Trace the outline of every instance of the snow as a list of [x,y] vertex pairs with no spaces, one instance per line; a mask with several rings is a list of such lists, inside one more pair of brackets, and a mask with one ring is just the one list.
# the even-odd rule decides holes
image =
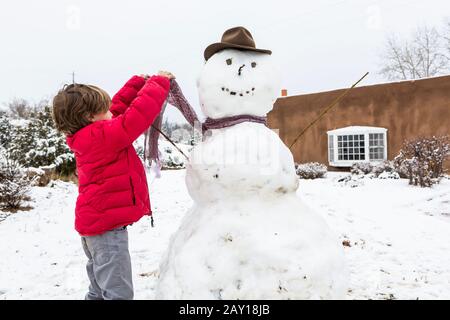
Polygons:
[[384,133],[388,130],[387,129],[382,127],[362,126],[349,126],[345,127],[333,130],[327,131],[327,134],[347,134],[366,133]]
[[351,280],[349,298],[358,299],[450,299],[450,182],[447,178],[439,185],[432,188],[422,188],[409,186],[406,179],[363,179],[359,185],[353,187],[337,182],[342,175],[338,173],[328,173],[328,178],[302,182],[299,192],[303,199],[322,214],[342,238],[350,241],[351,247],[346,247],[346,257],[350,264]]
[[384,171],[377,177],[380,179],[399,179],[400,177],[398,173],[396,172],[392,172]]
[[[86,258],[82,250],[80,238],[74,229],[74,208],[78,189],[74,184],[57,181],[53,187],[33,187],[31,192],[33,209],[9,215],[0,225],[0,295],[0,299],[82,299],[89,284],[85,270]],[[175,230],[182,215],[191,205],[191,201],[186,191],[183,179],[184,171],[163,171],[163,178],[149,181],[155,224],[155,228],[151,228],[148,216],[129,228],[130,236],[130,249],[133,260],[136,299],[152,299],[155,276],[152,272],[158,269],[160,258],[167,245],[169,237]]]
[[[307,204],[321,214],[341,240],[348,239],[351,247],[344,246],[345,256],[351,272],[348,299],[450,299],[450,180],[446,179],[432,188],[410,187],[406,179],[364,179],[363,185],[353,188],[337,181],[344,173],[329,172],[325,179],[301,180],[297,193]],[[76,186],[70,183],[57,182],[54,187],[32,187],[33,209],[9,215],[0,225],[0,299],[82,299],[88,287],[88,280],[85,271],[86,258],[82,250],[80,240],[73,227]],[[129,228],[135,290],[136,299],[153,299],[156,282],[156,271],[169,242],[171,235],[175,232],[192,203],[184,183],[185,170],[162,171],[162,178],[150,182],[151,197],[155,216],[155,228],[151,228],[149,219],[145,218]]]
[[28,125],[31,121],[26,119],[11,119],[10,122],[13,126],[18,127],[24,127]]

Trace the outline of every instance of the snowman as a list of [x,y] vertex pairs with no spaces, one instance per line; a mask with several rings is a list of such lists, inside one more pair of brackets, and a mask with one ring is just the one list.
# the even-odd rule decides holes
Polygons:
[[249,31],[240,26],[226,31],[221,42],[210,45],[205,51],[206,63],[197,82],[202,110],[207,117],[203,127],[207,132],[202,142],[192,150],[186,173],[186,184],[195,204],[184,218],[177,232],[172,236],[169,247],[160,266],[160,273],[156,290],[156,299],[340,299],[345,297],[347,286],[347,272],[343,256],[342,247],[321,216],[308,208],[296,194],[299,181],[296,174],[292,154],[275,133],[265,125],[265,116],[271,109],[279,91],[277,73],[269,50],[257,49]]

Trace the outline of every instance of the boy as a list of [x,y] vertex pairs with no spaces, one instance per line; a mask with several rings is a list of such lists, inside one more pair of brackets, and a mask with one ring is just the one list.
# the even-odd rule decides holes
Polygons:
[[89,290],[84,299],[89,300],[133,299],[133,290],[131,264],[128,248],[128,239],[127,226],[137,221],[144,215],[151,215],[151,210],[146,177],[143,165],[132,144],[152,123],[158,115],[170,89],[170,79],[174,78],[169,72],[161,72],[156,76],[133,76],[111,100],[107,93],[98,87],[80,84],[68,85],[58,92],[53,101],[53,118],[57,129],[65,134],[67,143],[75,155],[79,182],[79,191],[75,211],[75,228],[81,236],[83,248],[88,258],[87,271],[90,282]]

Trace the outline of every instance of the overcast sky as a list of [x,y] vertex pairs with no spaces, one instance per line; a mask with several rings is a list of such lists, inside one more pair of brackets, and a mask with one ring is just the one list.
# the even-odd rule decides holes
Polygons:
[[[141,73],[154,73],[161,69],[173,71],[187,97],[195,107],[198,103],[196,80],[204,62],[203,51],[209,44],[219,41],[224,30],[241,24],[251,31],[258,47],[271,50],[282,71],[283,85],[291,95],[347,87],[367,71],[372,72],[363,84],[371,84],[385,81],[376,73],[379,68],[379,57],[386,35],[393,32],[406,36],[419,25],[441,26],[445,17],[450,17],[450,0],[333,0],[307,1],[291,0],[259,1],[229,0],[222,1],[100,0],[54,0],[2,1],[0,8],[0,104],[17,97],[36,102],[43,98],[51,98],[64,83],[71,82],[71,72],[75,72],[77,82],[95,84],[113,94],[131,75]],[[169,111],[170,118],[179,122],[181,118],[177,111]]]

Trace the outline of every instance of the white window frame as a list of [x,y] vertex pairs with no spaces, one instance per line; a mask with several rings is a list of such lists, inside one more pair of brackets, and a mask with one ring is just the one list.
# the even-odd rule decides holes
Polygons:
[[[378,163],[387,160],[387,129],[379,127],[357,126],[348,127],[327,131],[328,139],[327,148],[329,165],[335,167],[351,167],[355,163],[359,162],[359,163],[363,162]],[[343,160],[345,159],[339,160],[338,143],[338,136],[349,136],[351,135],[364,135],[364,160]],[[371,149],[378,148],[383,146],[383,159],[370,159]],[[377,144],[383,143],[379,146],[369,145],[371,134],[382,134],[382,140],[377,139]],[[331,152],[331,144],[333,147],[333,155]]]
[[[369,133],[369,159],[372,161],[383,161],[385,156],[384,155],[384,151],[386,143],[385,144],[384,138],[384,134],[382,133]],[[380,159],[379,157],[373,158],[372,155],[377,155],[377,157],[380,153],[378,149],[382,148],[384,150],[383,151]],[[379,136],[382,135],[382,137]]]
[[336,153],[337,149],[335,147],[335,143],[333,137],[333,136],[328,135],[328,160],[329,162],[334,161],[334,154]]

